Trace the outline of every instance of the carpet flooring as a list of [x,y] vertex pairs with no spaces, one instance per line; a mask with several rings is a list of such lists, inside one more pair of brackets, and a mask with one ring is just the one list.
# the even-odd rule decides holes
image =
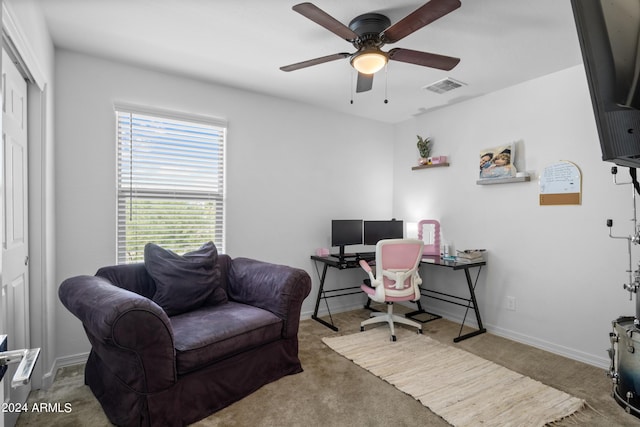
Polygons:
[[[357,333],[360,321],[368,317],[369,311],[362,309],[334,315],[332,320],[340,330],[335,332],[310,319],[301,322],[299,335],[301,360],[305,372],[283,378],[265,386],[249,396],[194,424],[199,427],[290,426],[318,427],[335,426],[363,427],[378,426],[450,426],[445,420],[428,409],[415,399],[338,354],[322,342],[322,338]],[[580,427],[640,427],[640,419],[626,413],[611,396],[611,381],[604,370],[486,333],[456,344],[451,341],[457,334],[460,325],[441,319],[424,324],[424,335],[447,345],[464,350],[586,401],[586,407],[575,415],[552,425]],[[34,391],[29,398],[30,402],[71,403],[71,411],[67,413],[27,413],[20,416],[17,426],[38,426],[69,427],[82,426],[103,427],[110,426],[99,405],[83,382],[82,366],[60,369],[51,389]]]
[[585,406],[584,401],[465,351],[448,345],[412,331],[402,329],[397,331],[397,342],[389,341],[389,331],[385,328],[376,328],[364,332],[322,339],[330,348],[419,401],[454,426],[469,427],[480,425],[487,427],[497,427],[509,425],[524,425],[541,427],[569,416]]

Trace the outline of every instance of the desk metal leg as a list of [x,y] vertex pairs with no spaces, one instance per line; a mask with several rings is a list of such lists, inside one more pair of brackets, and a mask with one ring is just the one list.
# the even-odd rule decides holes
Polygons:
[[[472,281],[468,268],[465,268],[464,271],[470,294],[470,300],[467,307],[463,321],[461,325],[458,337],[454,338],[454,342],[459,342],[466,339],[486,332],[486,330],[483,326],[476,298],[475,291],[475,286],[477,283],[482,267],[480,265],[474,284]],[[459,335],[462,331],[470,305],[473,305],[474,310],[478,325],[478,330],[476,330],[464,335]]]
[[[331,323],[325,321],[317,316],[319,308],[320,300],[322,299],[322,295],[324,291],[324,285],[327,272],[328,266],[329,265],[325,264],[323,270],[318,291],[314,312],[312,316],[311,315],[312,319],[335,331],[338,331],[338,328]],[[331,317],[331,314],[329,310],[329,316]],[[327,304],[328,311],[328,306]]]

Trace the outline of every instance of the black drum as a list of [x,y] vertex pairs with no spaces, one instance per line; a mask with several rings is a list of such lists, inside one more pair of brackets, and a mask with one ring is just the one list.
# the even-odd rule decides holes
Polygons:
[[628,412],[640,418],[640,330],[634,324],[635,317],[626,316],[617,318],[613,323],[613,331],[610,335],[611,347],[609,354],[611,361],[609,376],[613,379],[613,396],[618,403]]

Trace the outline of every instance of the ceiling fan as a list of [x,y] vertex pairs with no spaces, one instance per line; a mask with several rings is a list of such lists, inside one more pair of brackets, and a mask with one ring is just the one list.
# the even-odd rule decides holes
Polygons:
[[292,71],[344,58],[350,57],[350,63],[358,72],[356,92],[365,92],[372,88],[374,74],[385,66],[388,60],[392,60],[449,71],[458,64],[461,59],[458,58],[408,49],[394,48],[387,52],[380,50],[383,45],[397,42],[421,28],[462,6],[460,0],[431,0],[414,11],[399,21],[392,25],[388,17],[378,13],[366,13],[355,18],[346,26],[313,4],[308,2],[297,4],[292,9],[349,42],[357,49],[355,53],[338,53],[280,67],[282,71]]

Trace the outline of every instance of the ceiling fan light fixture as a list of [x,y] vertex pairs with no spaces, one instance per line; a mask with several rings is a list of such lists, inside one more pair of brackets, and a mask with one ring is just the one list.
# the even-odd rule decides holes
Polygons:
[[378,49],[367,49],[353,55],[351,59],[351,65],[360,73],[369,75],[374,74],[385,66],[388,60],[387,54]]

